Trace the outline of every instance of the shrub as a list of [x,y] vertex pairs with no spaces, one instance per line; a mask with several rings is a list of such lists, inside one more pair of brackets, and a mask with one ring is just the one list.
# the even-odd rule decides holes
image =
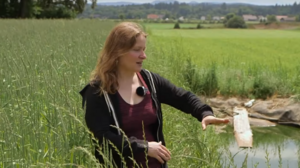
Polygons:
[[242,17],[238,16],[236,16],[232,17],[232,18],[228,20],[227,24],[226,24],[228,28],[245,28],[247,27],[245,23],[245,22]]
[[71,19],[76,17],[76,13],[74,11],[63,6],[59,6],[57,7],[51,7],[42,11],[40,14],[41,15],[35,16],[38,18],[64,18]]
[[277,22],[276,16],[274,15],[268,15],[267,17],[267,21],[270,23]]
[[180,29],[180,26],[178,22],[176,24],[175,22],[174,29]]
[[196,28],[199,29],[203,28],[201,27],[203,26],[199,23],[198,23]]

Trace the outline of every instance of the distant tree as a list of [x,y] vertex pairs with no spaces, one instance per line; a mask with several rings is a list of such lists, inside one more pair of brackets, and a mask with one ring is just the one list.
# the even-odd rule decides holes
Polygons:
[[223,13],[226,13],[227,11],[227,5],[228,4],[224,3],[221,5],[221,9]]
[[32,0],[2,0],[0,3],[0,17],[5,18],[22,18],[31,17],[32,14],[33,2]]
[[164,19],[168,18],[169,20],[171,16],[170,13],[166,13],[164,16]]
[[223,22],[225,27],[227,27],[227,24],[229,20],[235,16],[237,16],[233,13],[228,13],[225,17],[224,21]]
[[191,7],[188,5],[181,5],[178,10],[178,14],[181,16],[185,16],[186,17],[190,12],[191,14]]
[[178,22],[176,22],[174,26],[174,29],[180,29],[180,26]]
[[178,10],[180,5],[178,1],[174,1],[173,5],[173,9],[176,10]]
[[199,23],[198,23],[196,28],[199,29],[203,28],[201,27],[203,26]]
[[[34,18],[32,17],[39,18],[73,18],[78,14],[83,12],[87,3],[87,0],[1,0],[0,5],[0,17],[3,18]],[[98,0],[92,0],[96,2]]]
[[243,14],[242,9],[239,8],[238,11],[237,15],[242,16]]
[[225,20],[229,20],[235,16],[235,13],[230,13],[226,15]]
[[212,20],[212,16],[210,14],[206,16],[206,20],[211,21]]
[[300,22],[300,16],[299,14],[296,18],[296,21],[299,22]]
[[[185,3],[180,3],[176,1],[170,3],[160,3],[155,5],[150,3],[143,4],[139,5],[132,5],[110,6],[96,5],[95,8],[94,14],[102,16],[113,19],[118,19],[121,12],[127,18],[131,17],[136,18],[138,12],[141,18],[145,18],[149,14],[155,14],[164,15],[164,18],[168,17],[170,19],[176,19],[182,16],[185,18],[199,18],[203,16],[223,16],[229,13],[234,13],[239,16],[241,16],[244,14],[258,15],[267,16],[268,14],[277,15],[295,15],[299,14],[300,8],[300,2],[294,3],[287,5],[281,5],[274,3],[274,5],[266,6],[256,6],[244,4],[230,4],[226,3],[218,4],[214,4],[204,3],[192,5]],[[87,4],[83,14],[79,14],[81,15],[90,16],[93,11],[91,8],[92,4]],[[33,2],[37,1],[48,5],[48,7],[41,6],[42,10],[49,8],[49,1],[53,2],[54,0],[32,0]],[[2,4],[0,2],[0,12],[5,11]],[[2,0],[0,1],[8,1],[12,2],[17,0]],[[66,0],[55,0],[55,2],[61,2]],[[68,0],[73,2],[78,0]],[[12,10],[9,11],[13,12]]]
[[275,15],[268,15],[267,18],[268,23],[272,23],[277,21],[277,20]]
[[125,15],[121,14],[119,15],[119,19],[123,21],[124,20],[124,16]]
[[31,0],[21,0],[20,3],[19,17],[21,18],[25,18],[32,17],[32,15],[33,1]]
[[95,8],[97,5],[97,0],[92,0],[92,3],[91,8],[94,9],[95,9]]
[[228,24],[226,24],[228,28],[247,28],[246,24],[243,18],[239,16],[235,16],[231,18],[230,18],[227,23]]
[[295,15],[298,11],[298,6],[297,2],[294,2],[293,6],[292,7],[292,11]]

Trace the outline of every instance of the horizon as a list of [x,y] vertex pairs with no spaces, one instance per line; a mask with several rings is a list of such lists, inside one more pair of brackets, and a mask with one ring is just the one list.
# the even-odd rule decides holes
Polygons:
[[[217,3],[229,3],[227,4],[234,3],[242,3],[258,5],[277,5],[275,4],[282,5],[287,5],[294,4],[294,2],[297,2],[298,5],[300,2],[299,0],[295,1],[296,0],[279,0],[275,1],[271,0],[263,0],[265,1],[257,0],[251,0],[253,1],[245,0],[228,0],[224,1],[220,0],[176,0],[179,2],[185,2],[187,3],[192,2],[196,2],[200,3],[204,2]],[[103,1],[99,2],[99,1],[96,3],[109,3],[120,2],[124,2],[141,3],[139,4],[147,3],[151,3],[157,0],[110,0],[108,1]],[[158,0],[161,1],[163,0]]]

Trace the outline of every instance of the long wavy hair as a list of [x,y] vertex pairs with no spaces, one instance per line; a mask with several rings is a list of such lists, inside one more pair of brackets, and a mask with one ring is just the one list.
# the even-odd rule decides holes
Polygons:
[[118,66],[118,59],[128,53],[134,46],[136,42],[136,38],[142,35],[147,38],[147,35],[139,24],[131,22],[122,22],[115,26],[112,30],[108,36],[106,40],[103,48],[100,54],[95,68],[92,72],[90,78],[90,84],[92,85],[96,82],[100,82],[100,95],[104,90],[108,93],[113,94],[117,92],[118,86],[118,80],[117,82],[118,76],[117,72]]

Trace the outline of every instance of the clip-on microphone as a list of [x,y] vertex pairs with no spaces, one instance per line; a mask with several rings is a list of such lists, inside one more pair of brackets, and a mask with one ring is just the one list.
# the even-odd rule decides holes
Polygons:
[[147,88],[143,86],[139,86],[136,90],[136,94],[142,97],[145,96],[148,90]]

